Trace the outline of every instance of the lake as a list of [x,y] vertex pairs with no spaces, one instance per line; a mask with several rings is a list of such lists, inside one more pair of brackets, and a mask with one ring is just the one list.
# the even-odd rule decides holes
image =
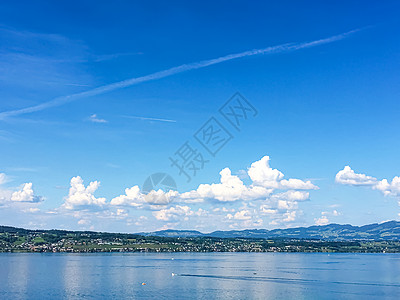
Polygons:
[[400,254],[358,254],[284,253],[167,253],[158,254],[144,253],[120,254],[30,254],[2,253],[0,257],[0,299],[144,299],[148,298],[163,299],[399,299],[400,291]]

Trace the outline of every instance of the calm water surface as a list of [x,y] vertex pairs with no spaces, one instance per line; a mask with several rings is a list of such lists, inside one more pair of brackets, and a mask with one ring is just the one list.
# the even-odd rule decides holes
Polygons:
[[301,254],[267,253],[175,253],[173,254],[0,254],[0,299],[141,299],[145,298],[166,299],[355,299],[400,299],[400,254]]

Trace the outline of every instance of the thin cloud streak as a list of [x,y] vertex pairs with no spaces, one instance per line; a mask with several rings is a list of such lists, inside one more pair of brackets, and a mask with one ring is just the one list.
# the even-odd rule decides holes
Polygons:
[[224,62],[240,58],[264,54],[272,54],[293,51],[317,46],[330,43],[341,40],[360,30],[356,29],[348,32],[322,39],[309,42],[297,43],[289,43],[260,49],[256,49],[234,54],[223,56],[218,58],[191,63],[182,65],[143,76],[129,79],[95,88],[87,91],[64,96],[58,97],[50,101],[33,106],[21,109],[8,111],[0,113],[0,120],[10,117],[44,110],[48,108],[62,105],[85,97],[89,97],[98,95],[138,84],[163,78],[176,74],[191,70],[199,69]]
[[154,121],[167,122],[176,123],[177,121],[175,120],[159,118],[148,117],[132,116],[123,116],[126,118],[136,119],[143,120]]
[[108,123],[108,121],[104,119],[98,117],[97,114],[93,114],[87,119],[90,121],[94,123]]

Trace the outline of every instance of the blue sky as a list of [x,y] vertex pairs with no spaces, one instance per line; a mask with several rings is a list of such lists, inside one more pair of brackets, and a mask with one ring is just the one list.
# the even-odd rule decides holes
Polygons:
[[[15,3],[6,0],[0,4],[0,214],[1,224],[33,228],[57,228],[136,232],[169,228],[202,230],[287,227],[333,223],[363,224],[399,219],[400,177],[399,139],[400,87],[399,83],[400,45],[398,16],[400,5],[395,0],[382,3],[359,1],[307,1],[301,4],[291,0],[277,3],[234,1],[204,1],[200,3],[149,1],[119,1],[112,3],[93,1],[56,3],[38,2]],[[193,136],[213,116],[233,137],[213,157]],[[188,181],[169,161],[186,141],[209,161]],[[241,122],[239,132],[218,111],[238,91],[258,111]],[[168,173],[176,181],[177,191],[166,194],[160,191],[149,196],[143,194],[143,184],[147,177],[158,172]],[[109,85],[137,78],[130,84]],[[241,54],[234,58],[226,55]]]

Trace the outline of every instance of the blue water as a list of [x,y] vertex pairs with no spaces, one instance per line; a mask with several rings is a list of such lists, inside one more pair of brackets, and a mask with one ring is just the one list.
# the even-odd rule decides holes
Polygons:
[[175,253],[173,254],[0,254],[0,299],[144,299],[148,298],[161,299],[400,299],[400,254],[329,254],[239,253]]

